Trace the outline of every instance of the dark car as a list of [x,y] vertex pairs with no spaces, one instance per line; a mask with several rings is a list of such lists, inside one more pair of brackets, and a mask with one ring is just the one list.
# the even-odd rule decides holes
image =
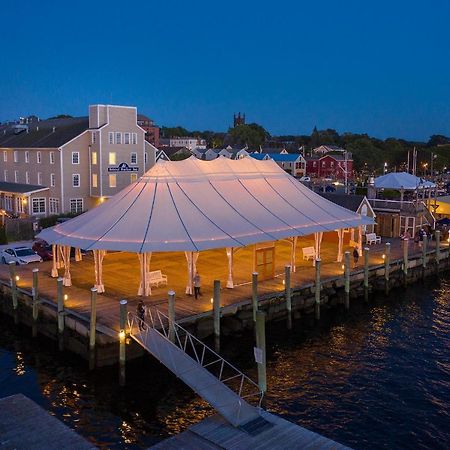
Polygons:
[[47,241],[41,240],[37,240],[33,243],[32,250],[36,253],[41,257],[43,261],[48,261],[53,259],[52,248],[53,247],[46,242]]

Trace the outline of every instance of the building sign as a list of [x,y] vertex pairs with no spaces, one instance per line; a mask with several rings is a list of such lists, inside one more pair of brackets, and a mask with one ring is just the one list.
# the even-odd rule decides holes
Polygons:
[[123,162],[116,167],[108,167],[108,172],[137,172],[139,171],[139,167],[130,167],[127,163]]

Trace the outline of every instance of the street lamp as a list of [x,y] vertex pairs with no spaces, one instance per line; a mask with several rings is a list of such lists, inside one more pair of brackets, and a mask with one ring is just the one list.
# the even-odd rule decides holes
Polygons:
[[387,172],[387,168],[388,164],[386,161],[384,164],[384,174],[388,173]]

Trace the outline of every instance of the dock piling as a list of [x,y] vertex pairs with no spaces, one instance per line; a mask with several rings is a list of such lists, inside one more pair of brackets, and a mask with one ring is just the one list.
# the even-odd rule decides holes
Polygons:
[[63,285],[63,278],[58,276],[57,281],[57,300],[58,322],[58,333],[63,335],[64,331],[65,324],[64,313],[64,308]]
[[321,290],[320,273],[321,259],[317,258],[315,262],[316,262],[315,267],[315,316],[316,320],[320,320],[320,304]]
[[262,311],[257,311],[256,316],[256,344],[257,350],[260,354],[260,358],[257,362],[258,374],[258,383],[260,390],[265,394],[267,390],[266,371],[266,346],[265,327],[266,313]]
[[16,268],[16,264],[14,261],[10,261],[9,263],[10,277],[10,284],[12,296],[13,305],[13,309],[17,311],[18,305],[17,287]]
[[221,286],[220,284],[220,280],[214,280],[213,308],[213,314],[214,336],[215,348],[216,352],[220,352],[220,310],[221,306],[220,301],[220,290]]
[[93,287],[92,289],[91,287],[91,312],[90,323],[89,344],[89,348],[91,352],[91,353],[95,352],[96,338],[96,310],[97,292],[97,288]]
[[[423,269],[425,269],[427,268],[427,252],[428,242],[428,238],[426,234],[424,234],[422,244],[422,265]],[[424,276],[424,270],[422,272],[422,276]]]
[[39,309],[39,300],[38,281],[39,269],[37,268],[33,268],[32,271],[33,278],[32,283],[32,312],[33,320],[35,323],[38,319]]
[[291,266],[286,264],[285,269],[285,274],[284,278],[285,284],[285,295],[287,315],[287,328],[290,329],[292,328],[292,310],[291,287]]
[[390,255],[391,245],[388,241],[385,246],[385,256],[384,260],[385,266],[385,294],[387,295],[389,294],[390,286],[389,277],[390,279]]
[[365,301],[368,301],[369,287],[369,249],[368,247],[364,247],[363,251],[364,263],[364,283],[363,281],[364,289],[364,293]]
[[258,310],[258,294],[257,290],[258,284],[258,273],[253,271],[252,276],[252,297],[253,317],[253,321],[256,322],[256,314]]
[[126,343],[126,329],[125,331],[126,326],[127,308],[127,300],[124,299],[119,301],[120,308],[120,312],[119,325],[120,329],[119,336],[119,363],[120,367],[119,382],[120,386],[124,386],[126,378],[125,377],[126,349],[125,347]]
[[441,232],[438,230],[435,231],[436,250],[436,270],[438,273],[439,269],[439,264],[441,256],[440,251],[441,236]]
[[345,309],[349,309],[350,286],[350,252],[346,251],[344,255],[344,266],[345,288]]
[[402,242],[403,248],[403,272],[404,284],[406,287],[407,283],[407,278],[409,263],[409,254],[408,256],[409,248],[409,240],[405,238]]
[[169,329],[168,336],[170,341],[174,343],[175,341],[175,293],[172,289],[168,293],[168,322]]

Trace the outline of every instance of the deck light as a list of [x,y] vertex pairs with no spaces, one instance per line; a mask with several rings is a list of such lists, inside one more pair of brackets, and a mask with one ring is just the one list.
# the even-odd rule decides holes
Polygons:
[[68,294],[64,294],[64,299],[65,301],[68,300]]
[[213,298],[210,299],[211,305],[213,302]]
[[285,285],[285,279],[283,279],[282,282],[283,285]]
[[384,259],[385,261],[386,256],[384,253],[382,256],[383,261]]
[[124,342],[125,338],[126,335],[124,330],[122,330],[124,329],[120,330],[119,334],[119,338],[121,342]]
[[345,269],[345,265],[343,263],[341,267],[343,271]]
[[16,282],[20,280],[19,274],[18,276],[17,274],[15,278]]

